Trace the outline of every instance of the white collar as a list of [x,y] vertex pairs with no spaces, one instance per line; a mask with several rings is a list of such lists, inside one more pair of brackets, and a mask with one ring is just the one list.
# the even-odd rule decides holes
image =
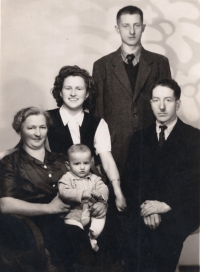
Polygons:
[[[174,127],[177,122],[178,118],[176,116],[176,119],[171,122],[172,123],[167,124],[167,129],[165,130],[169,136],[169,134],[170,134]],[[162,124],[157,120],[156,121],[156,130],[157,134],[159,134],[161,130],[159,127],[160,125],[164,125]]]
[[66,109],[62,106],[61,107],[59,110],[62,121],[65,127],[65,125],[67,125],[71,118],[75,118],[77,122],[79,125],[80,127],[82,124],[84,116],[84,112],[83,109],[74,116],[70,115]]
[[[133,61],[135,60],[136,64],[139,62],[141,54],[142,48],[142,46],[140,46],[140,47],[133,51],[132,54],[134,54],[135,57]],[[128,53],[124,51],[123,47],[121,45],[121,53],[123,61],[127,63],[127,59],[126,58],[128,54]]]

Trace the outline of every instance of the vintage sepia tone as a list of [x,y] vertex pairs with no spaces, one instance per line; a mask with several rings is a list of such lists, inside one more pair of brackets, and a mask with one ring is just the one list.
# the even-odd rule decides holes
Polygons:
[[[0,103],[0,153],[15,146],[19,142],[19,137],[11,127],[13,116],[23,107],[36,106],[48,110],[55,108],[56,104],[51,94],[55,76],[60,68],[65,65],[76,65],[87,70],[92,73],[93,64],[97,59],[118,49],[120,45],[120,37],[116,32],[114,28],[116,24],[116,12],[125,5],[135,5],[143,10],[146,28],[142,38],[142,44],[145,49],[166,56],[169,60],[172,77],[178,82],[182,90],[181,101],[182,103],[177,115],[186,123],[200,129],[200,59],[199,55],[200,37],[200,0],[194,0],[111,0],[76,0],[72,1],[58,0],[1,0],[1,80]],[[199,265],[199,230],[187,238],[178,265]]]

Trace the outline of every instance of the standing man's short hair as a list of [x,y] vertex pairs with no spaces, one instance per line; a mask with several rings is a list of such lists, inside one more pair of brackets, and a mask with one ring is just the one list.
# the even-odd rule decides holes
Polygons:
[[116,17],[117,23],[118,25],[119,20],[121,16],[121,15],[130,14],[130,15],[135,14],[139,14],[141,18],[142,24],[143,22],[143,14],[142,10],[135,6],[127,6],[119,10]]
[[174,96],[176,100],[179,100],[181,95],[181,89],[177,82],[175,80],[171,79],[161,79],[157,81],[153,86],[151,90],[151,97],[152,99],[153,90],[158,86],[168,87],[169,88],[173,90],[174,92]]

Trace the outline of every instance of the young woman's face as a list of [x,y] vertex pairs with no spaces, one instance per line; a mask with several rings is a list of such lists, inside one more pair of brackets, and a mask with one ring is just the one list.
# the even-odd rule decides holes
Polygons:
[[62,89],[60,94],[63,100],[63,103],[64,107],[65,107],[72,111],[79,112],[82,108],[82,106],[85,100],[88,96],[87,89],[86,91],[86,86],[85,82],[83,78],[79,76],[70,76],[66,78],[65,78]]
[[41,115],[32,115],[26,118],[26,119],[22,125],[20,135],[22,139],[25,150],[28,148],[36,150],[41,148],[44,147],[44,143],[46,139],[47,135],[47,130],[46,119],[44,115],[40,114]]

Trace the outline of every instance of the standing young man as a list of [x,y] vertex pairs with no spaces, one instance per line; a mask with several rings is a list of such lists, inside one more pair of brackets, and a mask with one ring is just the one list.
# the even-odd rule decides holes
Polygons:
[[117,18],[116,32],[121,36],[122,45],[118,50],[96,61],[93,68],[93,76],[95,81],[97,94],[96,111],[96,115],[104,118],[108,124],[111,133],[112,147],[112,152],[120,172],[122,173],[128,150],[130,139],[134,132],[153,123],[154,119],[149,103],[151,86],[160,78],[171,78],[169,63],[167,58],[161,55],[147,51],[141,46],[141,38],[145,28],[143,21],[143,12],[138,8],[134,6],[127,6],[118,11]]

